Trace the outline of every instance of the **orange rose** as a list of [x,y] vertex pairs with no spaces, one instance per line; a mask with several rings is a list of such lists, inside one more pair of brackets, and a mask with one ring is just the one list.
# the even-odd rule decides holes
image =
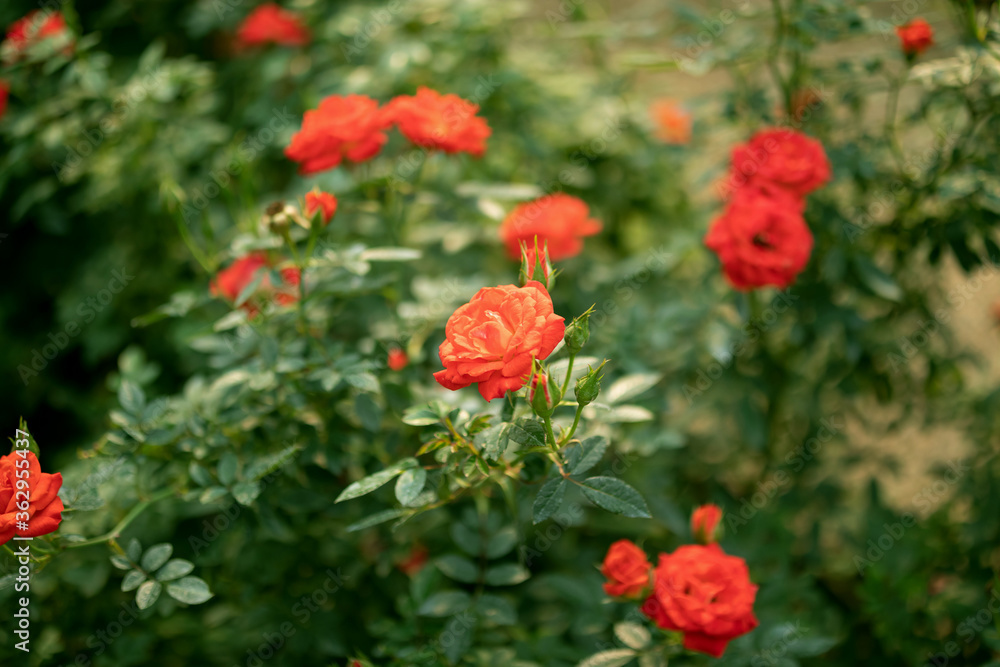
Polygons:
[[619,540],[611,545],[603,563],[601,573],[609,579],[604,585],[605,592],[611,597],[638,597],[651,582],[650,571],[652,567],[646,556],[645,552],[632,542],[628,540]]
[[403,350],[399,348],[393,348],[388,352],[387,364],[390,369],[394,371],[399,371],[405,368],[409,363],[409,359],[407,353]]
[[[212,295],[222,297],[232,302],[236,300],[245,287],[253,281],[259,271],[269,269],[271,265],[265,253],[255,252],[237,259],[228,267],[218,272],[211,284],[210,291]],[[296,266],[279,270],[284,284],[279,290],[275,288],[266,274],[257,288],[257,294],[272,296],[278,305],[289,305],[298,301],[298,292],[294,288],[300,284],[300,271]],[[249,299],[241,305],[251,319],[259,313],[258,307]]]
[[692,133],[692,125],[691,114],[675,102],[671,100],[661,100],[651,104],[650,113],[657,127],[656,137],[668,144],[682,145],[690,142]]
[[378,102],[364,95],[351,95],[347,96],[331,95],[322,100],[317,109],[305,112],[301,130],[293,135],[291,142],[284,152],[289,159],[300,163],[299,174],[306,175],[335,168],[345,159],[354,162],[362,162],[375,156],[387,141],[387,135],[383,132],[390,124],[384,112],[378,108]]
[[758,586],[751,583],[746,562],[741,558],[725,554],[717,544],[707,545],[688,545],[680,547],[672,554],[661,554],[655,571],[653,593],[642,606],[642,611],[662,629],[684,632],[683,644],[685,648],[718,657],[722,655],[729,641],[754,629],[759,624],[752,611]]
[[386,107],[386,115],[399,129],[402,134],[415,144],[424,148],[441,150],[447,153],[467,152],[479,158],[484,153],[491,130],[485,120],[475,115],[480,107],[453,94],[443,94],[425,87],[420,87],[415,96],[397,96]]
[[305,203],[306,213],[311,219],[318,209],[322,209],[322,215],[324,224],[328,224],[334,216],[337,210],[338,202],[335,195],[317,190],[316,191],[305,194]]
[[564,318],[554,314],[551,298],[542,283],[530,281],[523,288],[512,285],[483,288],[466,304],[458,308],[447,321],[446,338],[439,347],[439,354],[445,369],[433,374],[438,383],[450,390],[457,390],[476,383],[481,394],[487,401],[503,396],[508,391],[516,391],[525,385],[532,366],[532,359],[544,360],[561,341],[565,331]]
[[237,38],[240,45],[245,47],[263,45],[270,43],[291,46],[300,46],[306,44],[310,41],[310,33],[296,13],[286,10],[273,3],[265,3],[252,11],[244,20],[239,27],[237,33]]
[[[0,545],[8,542],[16,535],[26,537],[37,537],[51,533],[58,529],[62,519],[61,513],[64,509],[63,501],[57,496],[62,484],[61,473],[52,474],[42,473],[39,461],[34,453],[24,450],[16,450],[0,458]],[[19,487],[18,482],[27,482],[26,488]],[[28,524],[26,529],[18,526],[23,523]]]
[[536,236],[540,247],[547,243],[549,261],[556,261],[574,256],[583,249],[582,238],[596,234],[603,228],[600,221],[590,218],[588,205],[578,198],[562,193],[555,193],[518,206],[508,215],[501,225],[500,235],[511,258],[521,258],[521,244],[525,243],[533,252]]

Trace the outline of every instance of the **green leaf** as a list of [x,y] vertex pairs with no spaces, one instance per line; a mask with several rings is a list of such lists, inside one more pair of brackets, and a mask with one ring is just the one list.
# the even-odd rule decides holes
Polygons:
[[153,546],[146,550],[142,557],[140,564],[143,570],[151,573],[164,565],[171,556],[173,549],[172,545],[168,543],[161,543]]
[[451,526],[450,533],[453,540],[461,549],[471,556],[478,557],[483,553],[483,547],[482,538],[478,532],[470,528],[460,521],[454,521]]
[[635,651],[628,649],[611,649],[613,650],[603,651],[594,655],[579,663],[577,667],[622,667],[634,659],[636,655]]
[[501,436],[499,445],[501,455],[512,443],[520,448],[545,447],[545,429],[541,422],[529,419],[520,419],[507,425]]
[[128,570],[132,569],[132,563],[125,557],[115,554],[110,557],[111,562],[113,565],[115,567],[122,570]]
[[234,453],[227,451],[221,457],[217,468],[217,472],[219,480],[223,485],[228,486],[235,480],[238,464],[238,459]]
[[441,591],[430,596],[421,604],[417,611],[419,616],[440,617],[449,616],[467,609],[471,601],[471,597],[466,593],[462,591]]
[[566,479],[562,477],[558,477],[549,480],[542,486],[533,504],[533,524],[540,523],[554,514],[560,507],[564,499],[567,483]]
[[474,441],[476,445],[482,452],[484,458],[490,461],[497,461],[502,455],[508,443],[507,439],[504,438],[504,433],[508,426],[507,424],[499,424],[490,427],[476,434]]
[[478,615],[484,620],[493,624],[506,626],[515,625],[517,621],[517,616],[515,608],[512,604],[505,599],[496,595],[484,594],[477,600],[475,608]]
[[470,560],[462,556],[455,554],[451,554],[440,557],[434,561],[437,568],[448,577],[457,581],[464,583],[475,583],[478,579],[479,575],[479,571],[475,564]]
[[146,579],[146,575],[142,571],[136,570],[129,570],[123,579],[121,585],[121,589],[124,593],[138,588]]
[[201,578],[188,576],[170,583],[166,585],[167,593],[176,600],[188,604],[199,604],[205,602],[213,596],[206,583]]
[[169,561],[160,569],[154,575],[157,580],[162,582],[177,579],[190,573],[194,568],[194,564],[189,561],[182,559],[173,559]]
[[421,426],[435,424],[440,422],[448,411],[446,406],[439,402],[434,402],[424,405],[411,407],[404,411],[402,421],[407,424],[415,426]]
[[281,468],[294,458],[297,453],[302,449],[301,445],[296,444],[287,447],[275,453],[258,458],[245,467],[244,478],[249,481],[258,481]]
[[407,510],[397,509],[390,509],[376,513],[365,518],[350,525],[346,528],[347,532],[354,532],[368,528],[408,514]]
[[893,279],[866,257],[858,255],[853,258],[859,280],[873,293],[885,299],[899,303],[903,297],[903,291]]
[[640,395],[651,388],[660,381],[662,375],[655,373],[643,373],[624,376],[616,381],[602,393],[603,400],[609,404],[625,401]]
[[368,476],[351,484],[339,495],[335,501],[337,503],[365,495],[379,488],[404,471],[419,466],[416,458],[407,458],[388,468]]
[[486,546],[486,557],[489,559],[495,559],[504,556],[512,551],[518,542],[518,537],[517,530],[512,526],[508,526],[494,533],[489,539]]
[[162,590],[162,584],[155,581],[147,581],[138,588],[136,595],[136,601],[137,607],[141,610],[147,609],[155,603],[159,596]]
[[207,487],[214,485],[214,480],[209,472],[205,468],[193,461],[189,465],[189,475],[194,482],[201,486]]
[[617,638],[625,645],[633,649],[639,650],[644,648],[651,642],[651,635],[648,629],[638,623],[630,622],[619,622],[614,625],[614,632]]
[[142,414],[146,401],[144,393],[140,386],[130,380],[122,379],[118,391],[118,399],[120,404],[125,411],[132,415],[140,416]]
[[232,487],[232,493],[234,498],[240,505],[247,506],[251,505],[264,489],[260,483],[256,482],[239,482]]
[[495,566],[488,569],[485,576],[485,581],[488,585],[497,586],[507,586],[519,584],[526,580],[530,577],[530,571],[519,564],[513,563]]
[[395,247],[380,247],[376,248],[368,248],[361,253],[359,258],[363,261],[412,261],[421,258],[421,252],[415,249]]
[[567,462],[569,465],[571,475],[578,475],[587,471],[592,468],[600,462],[609,445],[607,438],[603,436],[594,436],[585,440],[579,444],[579,448],[572,452],[572,458],[567,454]]
[[616,478],[599,476],[589,478],[582,483],[582,491],[587,498],[603,509],[632,518],[650,518],[649,510],[642,496],[631,486]]
[[398,501],[405,506],[409,506],[419,495],[425,484],[427,476],[427,471],[421,467],[416,467],[403,472],[398,479],[395,488],[395,494]]
[[141,544],[136,538],[132,538],[129,542],[126,548],[126,555],[129,560],[134,563],[138,562],[141,556],[142,552]]

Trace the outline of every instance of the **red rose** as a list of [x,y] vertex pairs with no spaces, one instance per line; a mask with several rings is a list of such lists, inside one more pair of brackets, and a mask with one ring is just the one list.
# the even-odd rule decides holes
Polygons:
[[532,366],[532,358],[544,361],[563,338],[565,329],[564,318],[554,314],[551,298],[543,285],[533,280],[522,287],[511,285],[483,288],[466,304],[458,308],[447,321],[446,340],[439,345],[439,354],[445,369],[433,374],[438,383],[450,390],[457,390],[477,382],[480,394],[488,401],[502,396],[508,391],[516,391],[525,385]]
[[362,95],[352,95],[346,96],[332,95],[322,100],[317,109],[305,112],[301,130],[294,135],[290,144],[284,151],[287,158],[300,163],[299,173],[305,175],[331,169],[339,165],[344,159],[354,162],[361,162],[369,159],[378,153],[388,139],[384,131],[390,124],[384,112],[379,110],[377,101]]
[[405,351],[399,348],[393,348],[388,352],[387,364],[390,369],[394,371],[399,371],[406,367],[409,363],[409,358]]
[[722,511],[717,505],[711,504],[707,504],[696,508],[692,514],[691,521],[691,527],[692,533],[697,541],[702,544],[709,544],[717,541],[717,532],[722,515]]
[[[210,287],[211,295],[222,297],[230,301],[235,301],[246,286],[252,282],[260,270],[272,267],[265,253],[255,252],[235,260],[229,267],[218,272]],[[268,275],[264,276],[259,285],[256,294],[270,295],[279,305],[289,305],[298,301],[298,294],[294,287],[298,286],[300,281],[300,270],[294,267],[281,269],[280,274],[285,285],[278,289],[274,288]],[[241,305],[251,319],[259,313],[258,306],[249,299]]]
[[298,14],[284,9],[273,3],[265,3],[252,11],[243,21],[240,25],[237,32],[237,41],[244,47],[263,45],[270,43],[291,46],[299,46],[307,44],[310,40],[310,35],[308,30],[303,24]]
[[771,129],[757,132],[748,143],[736,146],[732,153],[732,170],[731,181],[738,185],[748,184],[752,186],[769,184],[783,188],[798,196],[805,196],[831,179],[830,165],[822,145],[814,139],[790,129]]
[[411,550],[407,557],[398,563],[397,566],[403,573],[409,576],[414,576],[425,566],[428,560],[429,554],[428,550],[423,545],[416,545]]
[[306,213],[310,218],[321,208],[324,224],[328,224],[332,219],[336,213],[338,202],[335,196],[331,194],[316,190],[318,191],[306,193],[305,202]]
[[[26,537],[37,537],[51,533],[58,529],[62,519],[63,503],[58,496],[62,483],[61,473],[52,474],[42,473],[39,461],[34,453],[24,450],[16,450],[0,458],[0,545],[8,542],[16,535]],[[29,528],[23,529],[17,527],[19,522],[26,522]],[[26,489],[23,484],[19,487],[18,482],[27,481]],[[26,499],[28,504],[25,510],[23,504]]]
[[905,25],[896,27],[896,31],[900,39],[902,51],[909,57],[919,55],[933,44],[933,31],[931,26],[923,18],[918,18]]
[[72,51],[72,37],[67,28],[63,15],[59,12],[48,12],[37,10],[32,12],[10,25],[7,33],[5,42],[0,46],[4,59],[9,62],[15,61],[20,58],[27,49],[50,38],[58,38],[67,42],[66,51]]
[[737,289],[746,290],[767,285],[783,288],[791,284],[808,262],[813,244],[813,237],[802,216],[804,202],[780,190],[772,188],[743,188],[738,191],[721,216],[714,221],[705,239],[706,245],[718,255],[727,278]]
[[717,544],[680,546],[673,554],[661,554],[654,575],[653,593],[642,606],[642,611],[663,629],[684,632],[684,648],[718,657],[722,655],[729,641],[754,629],[759,624],[753,613],[753,605],[758,587],[750,582],[748,567],[743,559],[725,554]]
[[507,248],[508,254],[513,258],[522,257],[520,248],[522,241],[533,251],[536,236],[540,247],[547,243],[549,260],[556,261],[574,256],[583,249],[582,238],[598,233],[602,227],[601,221],[589,218],[588,204],[577,198],[559,192],[518,206],[505,218],[500,228],[500,235]]
[[601,571],[608,580],[603,586],[607,595],[614,597],[638,597],[651,581],[650,573],[652,566],[648,560],[645,552],[632,542],[624,539],[612,544],[604,560]]
[[452,94],[443,94],[425,87],[420,87],[415,96],[397,96],[386,107],[386,112],[392,123],[396,124],[402,134],[415,144],[424,148],[441,150],[447,153],[467,152],[479,158],[484,153],[486,140],[492,132],[485,120],[476,116],[479,106]]

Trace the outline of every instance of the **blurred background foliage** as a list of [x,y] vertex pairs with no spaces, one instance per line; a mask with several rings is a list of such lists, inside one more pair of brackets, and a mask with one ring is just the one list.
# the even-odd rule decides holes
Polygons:
[[[688,540],[686,518],[692,506],[713,500],[727,511],[725,549],[747,559],[758,594],[759,630],[734,642],[720,663],[733,665],[998,664],[1000,616],[988,607],[1000,561],[1000,498],[996,377],[984,372],[995,342],[972,345],[956,310],[996,292],[1000,179],[996,166],[1000,75],[993,3],[789,1],[772,3],[404,1],[381,3],[293,2],[314,36],[304,48],[236,49],[232,35],[252,5],[239,1],[92,1],[60,5],[77,42],[73,51],[4,69],[12,93],[0,126],[0,206],[6,213],[0,248],[15,282],[0,298],[8,427],[24,414],[52,470],[63,470],[74,501],[62,532],[94,537],[110,529],[134,504],[167,487],[184,490],[183,500],[153,505],[125,534],[146,546],[167,541],[212,587],[212,601],[183,609],[167,597],[110,642],[95,638],[130,601],[102,544],[61,554],[35,578],[32,664],[161,665],[248,665],[286,621],[293,625],[269,664],[340,664],[363,655],[373,664],[572,665],[614,641],[611,628],[628,610],[604,603],[596,565],[611,541],[627,536],[664,552]],[[628,375],[636,388],[589,422],[613,442],[608,461],[647,497],[654,520],[621,519],[574,500],[577,512],[531,527],[529,497],[514,518],[500,496],[439,509],[391,531],[385,525],[347,534],[344,527],[376,511],[331,502],[347,483],[413,453],[426,431],[399,421],[410,406],[437,398],[475,414],[485,409],[475,392],[441,395],[430,382],[446,317],[481,286],[514,283],[517,267],[505,257],[495,229],[514,203],[557,189],[582,197],[605,226],[563,270],[553,291],[556,312],[569,318],[596,304],[588,355],[609,358],[609,383]],[[790,124],[823,141],[834,167],[834,182],[811,197],[806,217],[817,241],[808,267],[786,294],[733,292],[702,243],[732,146],[760,127]],[[431,155],[415,177],[406,165],[425,161],[398,137],[371,163],[303,178],[281,153],[305,112],[329,94],[365,93],[383,102],[423,85],[474,100],[493,130],[484,159]],[[294,314],[279,314],[249,338],[217,325],[229,309],[207,296],[210,274],[251,244],[265,205],[298,198],[315,184],[341,198],[341,208],[322,242],[331,252],[320,272],[325,290],[310,306],[328,364],[294,334]],[[447,585],[447,569],[429,564],[410,577],[399,566],[425,549],[432,560],[470,546],[461,529],[519,537],[497,556],[530,568],[529,581],[489,592],[491,606],[450,651],[440,639],[451,623],[425,605]],[[382,245],[393,230],[380,199],[392,174],[403,175],[407,221],[400,244],[423,252],[415,263],[367,263],[351,244]],[[648,104],[666,96],[682,103],[695,121],[690,143],[669,146],[657,139]],[[908,69],[893,27],[919,15],[933,24],[937,44]],[[19,369],[73,321],[81,331],[26,384]],[[105,307],[92,302],[117,270],[135,276]],[[385,352],[403,344],[414,363],[398,375],[384,369]],[[37,7],[14,0],[0,8],[5,26]],[[313,610],[298,605],[332,578],[336,590]],[[21,660],[5,622],[0,628],[3,662]],[[709,664],[693,656],[671,664]]]

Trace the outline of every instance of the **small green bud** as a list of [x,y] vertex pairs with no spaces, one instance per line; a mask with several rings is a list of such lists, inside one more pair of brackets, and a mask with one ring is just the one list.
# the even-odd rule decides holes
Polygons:
[[590,367],[588,372],[577,380],[575,387],[575,394],[577,402],[581,407],[590,404],[598,397],[601,387],[600,383],[603,377],[600,372],[608,360],[604,360],[596,369]]
[[561,400],[560,391],[553,378],[541,369],[533,374],[529,391],[529,401],[536,415],[543,418],[551,416]]
[[590,334],[589,323],[589,318],[593,311],[593,306],[581,315],[573,320],[567,327],[565,332],[564,339],[568,352],[575,355],[581,351],[589,339]]

